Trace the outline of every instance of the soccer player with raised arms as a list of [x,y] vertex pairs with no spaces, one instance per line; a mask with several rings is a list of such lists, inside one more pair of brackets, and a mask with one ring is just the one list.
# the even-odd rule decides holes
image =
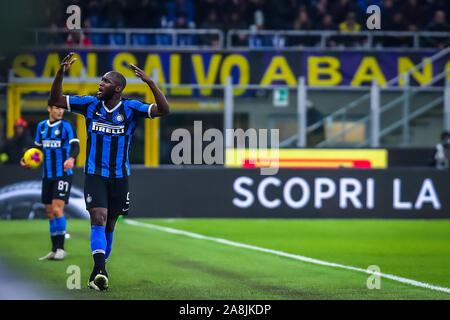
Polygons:
[[64,96],[62,90],[62,83],[64,74],[77,59],[72,59],[74,53],[70,53],[63,60],[53,82],[50,95],[50,104],[84,115],[86,122],[87,137],[86,158],[84,169],[85,177],[84,196],[91,223],[91,246],[94,262],[94,267],[89,280],[89,287],[101,291],[107,289],[109,285],[109,281],[105,266],[107,260],[111,252],[114,228],[119,215],[128,215],[130,196],[128,186],[128,178],[130,174],[129,153],[131,140],[139,117],[152,119],[169,114],[169,105],[164,95],[145,72],[131,63],[130,67],[140,79],[146,83],[153,93],[156,103],[149,104],[134,100],[122,99],[122,92],[126,85],[126,78],[121,74],[114,71],[107,72],[101,79],[96,96]]
[[[52,248],[50,252],[38,260],[61,260],[65,258],[66,254],[64,247],[66,228],[66,219],[64,215],[64,207],[69,201],[73,172],[74,162],[79,152],[79,140],[74,129],[70,123],[63,120],[64,109],[48,104],[49,119],[40,122],[37,126],[36,134],[34,144],[43,151],[42,189],[41,194],[42,201],[45,205],[46,212],[49,219]],[[25,167],[29,167],[22,158],[19,163]]]

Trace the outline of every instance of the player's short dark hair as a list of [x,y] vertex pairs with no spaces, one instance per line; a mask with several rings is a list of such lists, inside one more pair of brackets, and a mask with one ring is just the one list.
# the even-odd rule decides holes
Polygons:
[[113,77],[114,84],[117,86],[120,86],[122,90],[126,87],[126,80],[124,76],[120,73],[116,71],[110,71],[110,73]]
[[450,132],[446,131],[443,131],[441,134],[440,138],[442,139],[440,140],[444,140],[447,136],[448,134],[449,136]]

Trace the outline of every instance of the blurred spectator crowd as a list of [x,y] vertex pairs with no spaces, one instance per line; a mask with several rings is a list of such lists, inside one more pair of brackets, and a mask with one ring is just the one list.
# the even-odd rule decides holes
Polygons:
[[[82,28],[87,31],[91,28],[133,28],[218,29],[226,32],[231,29],[264,30],[338,30],[343,32],[362,31],[366,29],[366,21],[369,16],[366,12],[367,7],[374,4],[381,8],[381,31],[450,31],[448,20],[450,13],[450,1],[446,0],[69,0],[47,0],[53,3],[46,6],[45,13],[42,17],[41,27],[64,27],[67,18],[66,9],[69,5],[75,4],[81,8],[82,18]],[[65,43],[70,44],[81,42],[86,45],[95,44],[120,44],[120,39],[104,39],[101,35],[85,34],[82,39],[75,35],[70,36]],[[133,40],[135,44],[155,44],[148,38],[136,36]],[[202,41],[206,44],[213,45],[217,38],[205,36]],[[435,46],[444,46],[448,43],[436,42]],[[327,45],[332,46],[337,44],[331,39]],[[186,37],[187,41],[196,42],[194,38]],[[243,42],[248,40],[241,38]]]

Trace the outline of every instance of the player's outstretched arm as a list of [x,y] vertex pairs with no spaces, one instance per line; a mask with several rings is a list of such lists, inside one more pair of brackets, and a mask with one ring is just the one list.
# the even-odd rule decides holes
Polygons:
[[49,103],[53,106],[61,107],[67,109],[67,104],[66,99],[63,95],[62,90],[62,83],[65,72],[70,69],[71,65],[76,61],[76,58],[72,59],[74,54],[75,53],[71,52],[64,58],[52,84],[50,95]]
[[166,98],[164,95],[154,82],[144,71],[133,64],[129,64],[130,68],[134,71],[137,76],[149,86],[152,91],[155,98],[156,108],[152,108],[151,113],[152,118],[164,116],[170,113],[170,108]]

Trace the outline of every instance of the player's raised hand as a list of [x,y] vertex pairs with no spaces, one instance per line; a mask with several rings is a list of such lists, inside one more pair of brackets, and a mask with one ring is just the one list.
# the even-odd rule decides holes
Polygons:
[[70,52],[63,60],[60,66],[60,67],[64,73],[65,72],[70,69],[70,68],[72,65],[77,59],[75,58],[72,59],[73,55],[75,54],[74,52]]
[[137,77],[138,77],[145,82],[150,82],[152,81],[150,77],[141,69],[135,65],[133,64],[129,64],[129,66],[135,73]]

